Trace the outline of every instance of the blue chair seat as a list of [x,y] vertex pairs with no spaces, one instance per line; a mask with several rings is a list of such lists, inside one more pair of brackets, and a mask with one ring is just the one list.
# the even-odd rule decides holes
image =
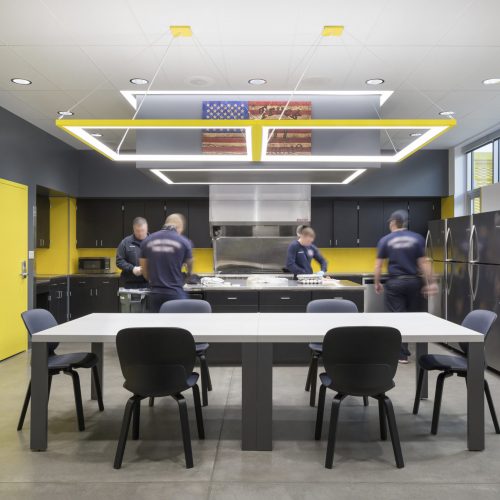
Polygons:
[[49,370],[64,370],[72,368],[91,368],[98,364],[98,357],[94,353],[84,352],[78,352],[80,353],[57,354],[49,356],[48,361],[48,366]]
[[[362,391],[352,391],[354,396],[366,396],[366,394],[372,396],[376,396],[382,392],[386,392],[390,390],[395,387],[394,381],[390,381],[392,382],[387,386],[386,386],[384,391],[380,391],[380,386],[374,387],[373,388],[368,386],[364,387]],[[332,388],[332,380],[330,376],[325,372],[320,374],[319,377],[322,385],[328,388]]]
[[442,371],[467,372],[467,359],[462,357],[449,355],[440,355],[428,354],[426,355],[422,355],[419,359],[419,365],[425,370],[430,371],[437,370]]
[[196,351],[197,355],[203,354],[207,351],[210,346],[210,344],[208,343],[197,343],[196,346]]
[[323,347],[322,343],[309,343],[309,348],[316,353],[321,354],[323,351]]

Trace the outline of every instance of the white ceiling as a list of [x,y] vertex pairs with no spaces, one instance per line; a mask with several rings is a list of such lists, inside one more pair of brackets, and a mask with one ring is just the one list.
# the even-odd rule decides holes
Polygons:
[[[197,39],[174,39],[152,88],[156,90],[255,89],[246,83],[251,78],[265,78],[269,83],[258,90],[292,89],[308,63],[307,55],[318,41],[322,25],[345,24],[345,34],[340,38],[322,38],[302,82],[301,89],[328,90],[366,90],[365,79],[379,77],[385,79],[384,89],[396,91],[382,109],[382,118],[438,118],[438,109],[455,110],[458,126],[428,147],[449,148],[500,125],[500,85],[485,87],[481,80],[500,76],[500,0],[342,0],[255,0],[248,2],[229,0],[195,0],[185,1],[159,0],[88,0],[81,2],[62,0],[0,0],[0,105],[30,122],[78,148],[85,147],[54,126],[57,111],[66,109],[84,99],[75,109],[75,118],[130,118],[134,112],[117,91],[139,88],[129,83],[131,77],[152,78],[170,41],[169,25],[191,25]],[[12,77],[32,79],[33,85],[23,87],[10,83]],[[383,138],[384,148],[390,144]]]

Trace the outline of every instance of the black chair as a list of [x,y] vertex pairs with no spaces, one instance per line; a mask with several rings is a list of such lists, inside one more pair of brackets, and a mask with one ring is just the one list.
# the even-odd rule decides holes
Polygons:
[[320,375],[321,384],[319,394],[315,438],[320,441],[321,437],[326,391],[327,387],[337,392],[332,403],[325,468],[332,468],[340,403],[349,395],[374,397],[378,401],[381,439],[387,440],[386,418],[389,425],[390,434],[397,467],[402,468],[404,464],[392,401],[384,394],[395,386],[393,379],[397,369],[401,342],[401,334],[397,329],[386,327],[362,327],[341,327],[330,330],[325,336],[323,344],[323,361],[326,372]]
[[[444,383],[445,379],[455,374],[466,379],[467,375],[467,358],[460,356],[427,354],[420,356],[418,361],[419,365],[419,372],[414,404],[413,409],[413,414],[418,414],[425,371],[441,371],[437,378],[431,428],[431,433],[436,436],[438,428],[440,412]],[[487,337],[497,316],[494,312],[486,310],[474,310],[467,314],[462,323],[462,326],[481,333]],[[489,386],[486,378],[484,381],[484,389],[488,405],[496,433],[500,435],[500,429],[497,417]],[[461,343],[460,346],[466,355],[469,347],[467,343]]]
[[141,400],[150,397],[161,397],[170,396],[178,403],[185,456],[186,468],[193,468],[193,462],[187,406],[186,401],[181,393],[189,389],[193,389],[194,403],[199,439],[205,438],[199,389],[197,385],[199,375],[193,372],[196,356],[195,343],[190,331],[178,328],[128,328],[118,332],[116,342],[118,355],[122,372],[125,379],[124,387],[134,395],[127,401],[114,462],[115,470],[121,467],[131,420],[133,416],[132,436],[134,440],[139,439],[140,415]]
[[[210,304],[207,301],[195,299],[178,299],[163,303],[159,311],[161,313],[211,313],[212,311]],[[202,398],[203,407],[208,405],[208,391],[212,391],[212,385],[206,355],[207,351],[210,346],[210,343],[196,343],[196,355],[198,358],[200,363]],[[149,405],[154,406],[154,398],[150,398]]]
[[[308,303],[306,312],[311,313],[357,313],[358,309],[355,303],[349,300],[341,299],[318,299]],[[310,391],[310,406],[313,407],[315,406],[318,365],[322,354],[323,347],[321,343],[310,343],[309,347],[311,351],[311,357],[305,387],[305,391]],[[368,400],[366,397],[363,404],[368,405]]]
[[[99,360],[94,353],[86,352],[72,353],[59,355],[54,352],[59,343],[48,343],[48,368],[49,376],[48,385],[49,397],[52,381],[52,377],[62,372],[72,378],[76,409],[78,424],[78,429],[81,431],[85,430],[83,409],[79,375],[76,369],[81,368],[91,368],[98,400],[98,406],[100,411],[104,411],[101,386],[97,365]],[[57,326],[57,322],[53,315],[48,311],[43,309],[32,309],[22,313],[21,316],[26,327],[30,337],[44,330]],[[31,381],[30,379],[17,428],[18,431],[22,430],[31,395]]]

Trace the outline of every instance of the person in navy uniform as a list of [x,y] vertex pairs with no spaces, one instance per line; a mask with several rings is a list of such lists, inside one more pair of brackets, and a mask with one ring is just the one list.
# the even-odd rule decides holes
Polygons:
[[[425,240],[420,234],[407,230],[408,214],[404,209],[393,212],[389,219],[389,228],[391,232],[379,240],[377,247],[377,257],[375,267],[375,289],[377,294],[384,292],[385,309],[389,312],[417,312],[423,309],[422,295],[433,293],[435,288],[430,264],[425,256]],[[389,277],[383,287],[381,283],[381,274],[384,261],[388,261],[388,269]],[[400,363],[407,363],[409,354],[408,345],[403,342],[400,357]]]
[[321,270],[318,274],[322,276],[327,270],[327,262],[313,243],[315,238],[315,232],[313,228],[307,225],[302,225],[297,228],[297,233],[298,239],[292,242],[288,248],[285,268],[296,276],[302,274],[313,274],[311,263],[313,258],[321,265]]
[[185,281],[182,271],[182,267],[186,264],[188,276],[191,275],[193,262],[191,242],[182,235],[185,225],[185,218],[180,214],[173,214],[168,216],[162,229],[148,236],[141,244],[141,251],[140,264],[143,274],[148,281],[152,291],[148,296],[148,312],[158,312],[162,304],[170,300],[189,298],[183,288]]
[[146,219],[142,217],[136,217],[132,223],[133,233],[122,240],[117,248],[116,255],[116,265],[122,272],[120,276],[120,286],[130,289],[146,288],[149,285],[143,275],[142,270],[139,264],[140,250],[141,243],[148,235],[148,224]]

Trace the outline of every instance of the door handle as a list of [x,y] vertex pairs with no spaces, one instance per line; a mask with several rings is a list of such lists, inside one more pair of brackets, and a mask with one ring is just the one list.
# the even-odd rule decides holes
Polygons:
[[239,298],[235,297],[227,297],[227,300],[236,300]]
[[90,294],[91,298],[93,295],[93,291],[94,290],[90,289]]
[[103,245],[103,240],[100,240],[101,244],[101,248]]
[[95,244],[96,248],[98,245],[98,241],[96,238],[96,246]]
[[95,295],[97,298],[98,294],[98,290],[96,287],[95,291]]
[[289,300],[292,298],[288,296],[284,296],[279,298],[282,300]]
[[448,247],[448,243],[450,239],[451,231],[452,230],[448,227],[446,232],[445,241],[445,261],[451,261],[451,259],[449,257]]
[[24,279],[26,279],[28,275],[27,269],[27,265],[26,261],[22,261],[21,264],[21,271],[20,276]]
[[476,228],[474,224],[472,226],[469,239],[469,261],[473,263],[478,261],[476,260],[478,259],[474,259],[474,233],[476,232]]

